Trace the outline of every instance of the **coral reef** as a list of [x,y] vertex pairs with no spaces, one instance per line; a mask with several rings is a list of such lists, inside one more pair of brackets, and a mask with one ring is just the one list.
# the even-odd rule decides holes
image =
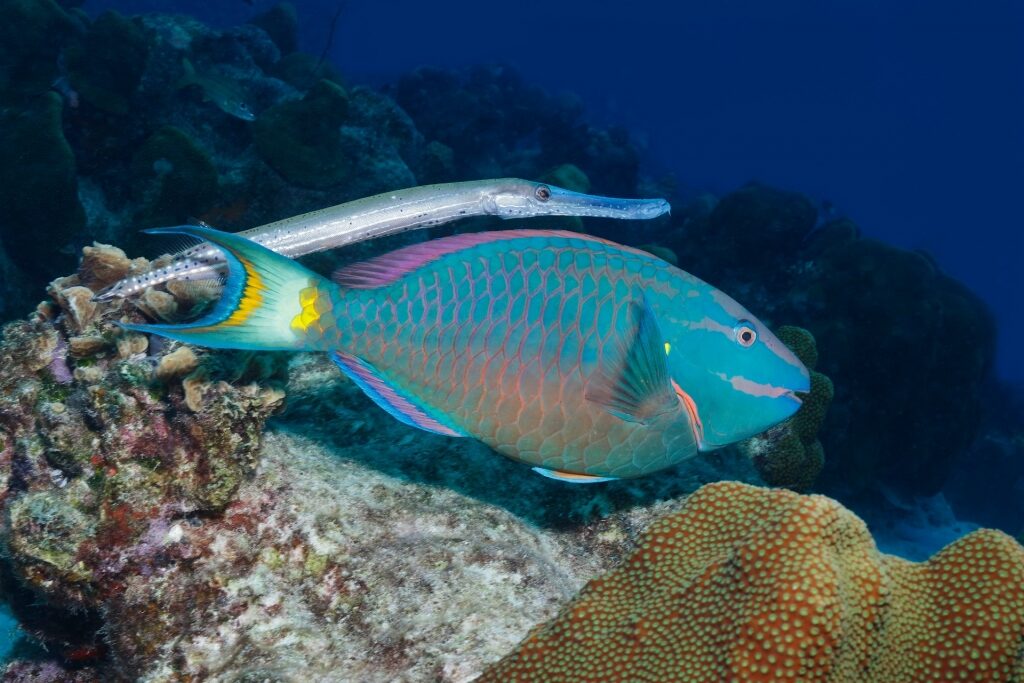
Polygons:
[[166,125],[152,134],[139,148],[132,161],[132,174],[140,208],[136,216],[136,224],[142,227],[179,224],[210,209],[217,196],[218,186],[217,170],[207,155],[182,130]]
[[321,80],[300,101],[286,102],[274,106],[261,115],[254,128],[254,139],[257,151],[266,162],[291,183],[302,187],[323,188],[342,183],[353,172],[356,162],[355,157],[346,150],[340,128],[348,116],[349,102],[346,90],[331,81]]
[[75,89],[83,101],[107,113],[122,115],[129,114],[132,97],[141,82],[148,55],[148,44],[141,28],[136,22],[110,10],[96,19],[84,36],[70,46],[64,54],[70,86]]
[[290,2],[283,2],[275,5],[263,13],[253,18],[250,23],[264,30],[278,48],[282,56],[288,55],[296,51],[298,43],[298,20],[295,8]]
[[885,487],[907,498],[936,494],[948,480],[955,459],[963,457],[979,432],[994,349],[995,325],[984,304],[964,286],[940,271],[927,256],[862,237],[855,223],[842,217],[816,227],[815,205],[802,196],[753,183],[718,200],[705,196],[674,204],[671,229],[658,242],[673,250],[687,270],[716,284],[767,321],[796,321],[812,333],[823,353],[817,369],[835,383],[835,397],[819,435],[828,458],[818,483],[825,491],[849,501]]
[[814,337],[806,329],[790,326],[782,326],[776,332],[779,339],[791,349],[810,371],[810,391],[799,396],[804,403],[794,416],[763,434],[743,442],[740,447],[753,461],[765,483],[803,491],[810,489],[821,472],[825,461],[824,449],[817,436],[835,394],[831,379],[814,369],[818,361],[818,353]]
[[[151,345],[145,336],[120,333],[114,322],[140,315],[124,303],[100,306],[91,302],[92,291],[83,282],[98,288],[132,268],[145,267],[144,261],[130,262],[119,249],[98,245],[86,250],[79,274],[55,280],[50,287],[51,301],[42,303],[32,319],[7,325],[0,348],[0,449],[4,545],[8,549],[7,596],[26,629],[66,658],[81,647],[94,647],[99,640],[95,628],[84,627],[134,571],[152,571],[167,558],[149,535],[156,524],[168,525],[223,510],[252,471],[264,421],[282,402],[280,366],[260,367],[244,355],[181,362],[183,350],[173,344]],[[38,620],[39,602],[61,617]],[[70,627],[55,632],[51,622]]]
[[[63,261],[55,251],[69,243],[85,226],[85,213],[78,197],[78,180],[74,156],[62,130],[63,103],[58,95],[52,92],[43,95],[23,107],[6,109],[0,112],[0,148],[4,151],[0,159],[0,203],[4,208],[0,215],[0,237],[4,246],[26,274],[44,272]],[[37,288],[46,281],[37,275],[27,278]]]
[[506,66],[475,67],[460,74],[426,67],[403,77],[389,91],[397,102],[412,118],[426,140],[440,142],[453,151],[456,176],[461,177],[496,177],[504,175],[535,178],[552,168],[568,163],[573,164],[592,180],[594,192],[626,196],[636,191],[639,178],[639,154],[622,128],[603,129],[588,124],[583,120],[581,103],[570,98],[549,96],[540,89],[525,83],[518,73]]
[[888,246],[875,240],[852,237],[845,227],[824,226],[807,247],[814,266],[802,276],[809,301],[804,320],[824,350],[820,370],[836,381],[835,409],[830,411],[821,438],[835,466],[832,478],[855,490],[884,483],[912,495],[934,495],[947,480],[953,461],[970,446],[981,424],[982,391],[994,357],[995,324],[983,303],[961,284],[940,272],[926,256]]
[[1001,532],[982,530],[963,537],[926,562],[918,564],[878,553],[864,524],[843,507],[826,498],[725,482],[706,486],[689,498],[683,510],[659,520],[647,531],[634,554],[618,569],[592,582],[550,623],[537,627],[513,653],[487,671],[478,681],[652,681],[803,681],[915,683],[923,680],[1024,681],[1024,548]]
[[58,71],[57,59],[61,46],[78,31],[74,21],[54,0],[3,0],[0,4],[0,102],[7,103],[45,91],[57,77]]

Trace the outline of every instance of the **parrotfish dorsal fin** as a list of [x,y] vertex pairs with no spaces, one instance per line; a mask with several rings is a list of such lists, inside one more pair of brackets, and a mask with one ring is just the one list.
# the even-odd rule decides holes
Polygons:
[[540,467],[533,467],[532,470],[548,478],[567,483],[580,484],[586,484],[607,482],[616,480],[616,477],[603,477],[592,475],[580,474],[547,469]]
[[588,382],[585,397],[621,419],[646,424],[656,416],[676,407],[679,401],[672,386],[668,372],[664,342],[656,320],[647,302],[641,299],[629,303],[631,323],[618,337],[615,343],[617,348],[611,359],[596,371]]
[[[534,237],[558,237],[571,238],[606,245],[613,244],[600,238],[566,231],[525,229],[460,234],[411,245],[377,257],[343,267],[334,272],[332,279],[337,283],[347,288],[367,289],[386,285],[429,263],[452,253],[486,243]],[[650,259],[650,254],[614,244],[616,249],[630,252],[635,251]]]
[[403,423],[431,432],[448,436],[459,437],[466,436],[461,432],[444,424],[437,418],[431,415],[412,398],[404,395],[385,379],[380,374],[372,365],[355,356],[336,350],[331,357],[342,371],[351,379],[379,406]]

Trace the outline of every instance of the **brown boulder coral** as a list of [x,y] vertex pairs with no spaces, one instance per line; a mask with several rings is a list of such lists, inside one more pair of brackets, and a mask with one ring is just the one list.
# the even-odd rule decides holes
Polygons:
[[619,568],[589,584],[554,620],[535,629],[517,650],[488,670],[478,681],[615,682],[793,681],[917,683],[927,681],[1024,681],[1024,548],[999,531],[981,530],[960,539],[923,564],[879,554],[864,524],[845,508],[827,498],[726,482],[705,486],[690,498],[682,511],[662,518],[648,530],[635,553]]
[[810,331],[794,326],[782,326],[777,331],[778,338],[792,350],[810,371],[810,391],[800,395],[803,404],[796,414],[784,422],[740,444],[740,448],[752,461],[765,483],[804,492],[813,486],[823,468],[825,460],[824,451],[818,435],[834,396],[833,384],[829,378],[815,369],[819,357],[815,340]]

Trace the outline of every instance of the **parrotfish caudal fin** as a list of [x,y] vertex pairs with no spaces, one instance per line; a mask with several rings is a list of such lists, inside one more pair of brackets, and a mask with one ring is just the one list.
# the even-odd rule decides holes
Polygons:
[[206,227],[193,226],[147,229],[150,234],[185,234],[216,245],[223,251],[228,267],[228,273],[220,300],[208,314],[193,322],[184,324],[121,324],[126,329],[161,335],[169,338],[207,347],[258,350],[299,350],[312,347],[307,329],[319,318],[317,305],[318,293],[322,296],[335,285],[291,260],[245,238]]

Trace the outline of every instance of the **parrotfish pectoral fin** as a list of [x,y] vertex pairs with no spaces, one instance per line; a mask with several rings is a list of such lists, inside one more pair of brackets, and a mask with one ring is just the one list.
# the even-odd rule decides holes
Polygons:
[[617,477],[604,477],[582,474],[564,472],[537,467],[533,467],[532,470],[545,477],[566,483],[581,484],[588,484],[615,481]]
[[259,350],[297,350],[306,348],[306,327],[296,323],[304,320],[311,300],[315,300],[318,292],[335,286],[291,260],[243,237],[199,226],[178,226],[145,231],[156,234],[185,234],[215,245],[224,252],[228,270],[221,297],[210,312],[196,321],[185,324],[121,324],[123,328],[162,336],[207,347]]
[[433,415],[415,399],[401,392],[378,372],[372,365],[355,356],[336,350],[331,357],[342,371],[351,379],[379,406],[403,423],[431,432],[454,437],[467,436],[453,427],[446,424],[442,417]]
[[678,399],[672,387],[667,366],[664,342],[656,320],[646,300],[637,300],[629,304],[631,324],[620,334],[616,343],[617,353],[606,366],[599,369],[589,380],[585,397],[623,420],[646,424],[656,416],[678,406]]

